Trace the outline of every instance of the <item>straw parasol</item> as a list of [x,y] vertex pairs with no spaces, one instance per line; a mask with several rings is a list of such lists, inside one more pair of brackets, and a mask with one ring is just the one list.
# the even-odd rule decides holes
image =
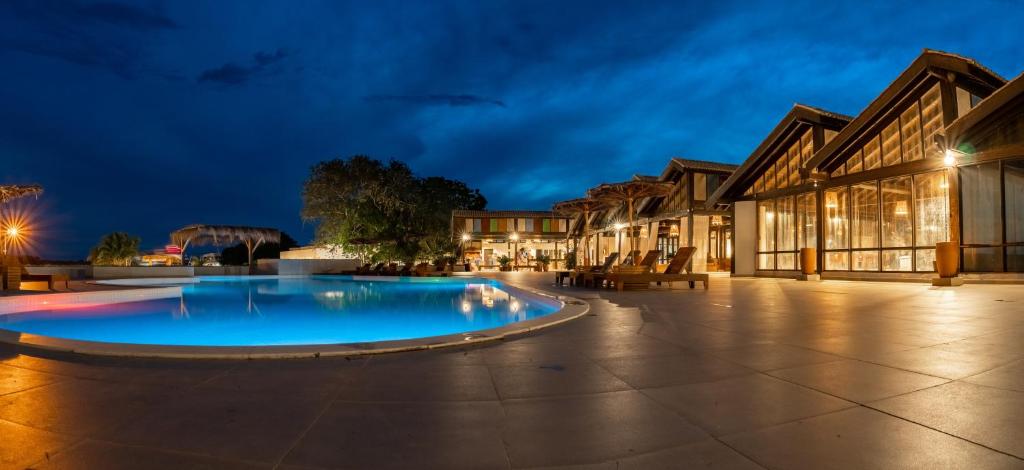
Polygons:
[[5,203],[11,200],[18,198],[32,195],[37,196],[43,192],[43,188],[37,184],[30,184],[28,185],[0,185],[0,203]]
[[607,207],[607,202],[587,197],[558,202],[553,205],[553,212],[562,215],[572,216],[573,215],[582,215],[584,222],[584,253],[583,266],[590,265],[589,254],[589,242],[590,238],[589,229],[589,220],[591,212],[601,210]]
[[249,271],[253,273],[253,258],[254,250],[263,243],[280,243],[280,231],[276,229],[255,227],[222,225],[209,225],[197,224],[188,226],[171,233],[170,237],[173,244],[179,246],[183,254],[188,245],[209,245],[220,246],[238,243],[244,243],[248,253]]
[[634,180],[618,183],[605,183],[587,191],[588,197],[601,201],[625,203],[628,215],[630,247],[631,254],[637,250],[634,229],[634,222],[636,215],[634,209],[634,202],[638,199],[668,195],[674,187],[674,183],[645,180]]

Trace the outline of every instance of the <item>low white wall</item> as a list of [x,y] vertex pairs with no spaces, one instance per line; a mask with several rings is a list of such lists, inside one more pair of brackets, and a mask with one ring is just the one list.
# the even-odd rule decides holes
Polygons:
[[756,203],[752,201],[740,201],[733,204],[734,214],[733,221],[734,239],[733,258],[734,274],[739,275],[754,275],[756,267],[757,228],[756,211]]
[[89,265],[47,265],[43,266],[25,266],[28,273],[36,275],[63,274],[67,275],[72,279],[87,279],[93,277],[93,266]]
[[[271,260],[277,263],[267,263],[266,269],[270,271],[270,264],[276,264],[276,274],[283,275],[303,275],[323,273],[340,273],[344,271],[354,271],[359,265],[359,261],[352,259],[332,260],[282,259],[280,260]],[[257,272],[261,274],[266,274],[263,261],[269,260],[260,260],[258,267]]]
[[193,271],[196,276],[224,276],[245,275],[249,274],[249,270],[248,266],[193,266]]
[[92,270],[93,278],[100,279],[132,278],[173,277],[192,277],[194,274],[193,267],[187,266],[163,266],[141,267],[126,267],[94,266]]

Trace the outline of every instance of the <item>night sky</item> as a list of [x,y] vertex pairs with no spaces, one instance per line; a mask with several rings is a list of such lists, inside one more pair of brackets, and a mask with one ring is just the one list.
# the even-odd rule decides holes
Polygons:
[[926,47],[969,55],[1009,79],[1024,70],[1021,27],[1024,11],[1020,1],[947,3],[881,2],[878,7],[817,1],[788,3],[668,2],[305,1],[148,1],[136,2],[0,1],[0,56],[3,66],[0,106],[0,183],[41,183],[47,191],[37,200],[23,200],[11,207],[35,214],[37,254],[50,258],[81,259],[102,234],[117,230],[142,236],[144,248],[163,247],[171,230],[190,223],[237,224],[279,227],[306,243],[313,230],[299,219],[302,183],[315,161],[360,154],[406,161],[418,174],[454,177],[482,190],[492,209],[547,209],[553,201],[577,196],[594,183],[624,179],[635,173],[658,174],[672,156],[740,163],[796,101],[847,114],[857,114]]

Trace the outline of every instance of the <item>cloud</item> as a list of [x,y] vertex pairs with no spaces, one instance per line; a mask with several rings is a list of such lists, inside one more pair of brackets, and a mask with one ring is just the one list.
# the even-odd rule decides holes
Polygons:
[[503,101],[491,98],[470,94],[427,94],[425,95],[368,95],[363,98],[368,102],[398,102],[430,106],[437,105],[444,105],[453,107],[486,105],[491,105],[504,108],[508,107]]
[[280,48],[273,52],[259,52],[255,53],[249,65],[241,65],[231,62],[215,68],[204,70],[197,78],[198,83],[211,82],[229,86],[235,86],[243,84],[256,76],[277,74],[281,70],[275,66],[289,56],[289,52]]
[[175,21],[160,13],[135,6],[117,3],[102,2],[80,6],[74,11],[83,19],[89,19],[140,30],[173,29],[180,28]]

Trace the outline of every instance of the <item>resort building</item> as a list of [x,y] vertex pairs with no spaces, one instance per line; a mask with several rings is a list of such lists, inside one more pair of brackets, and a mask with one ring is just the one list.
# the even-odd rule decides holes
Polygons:
[[569,219],[549,211],[534,211],[516,210],[494,211],[457,210],[452,212],[451,223],[453,237],[459,242],[465,260],[478,270],[497,270],[501,268],[500,258],[505,257],[511,259],[508,269],[534,269],[537,265],[537,257],[544,255],[551,260],[550,268],[564,267],[567,245]]
[[[660,250],[659,264],[666,264],[680,246],[693,246],[697,248],[692,265],[695,272],[730,271],[732,246],[731,214],[726,206],[708,205],[707,200],[738,166],[728,164],[679,158],[673,158],[659,176],[633,176],[634,180],[645,180],[672,183],[672,190],[667,196],[645,198],[637,204],[638,219],[634,221],[633,234],[639,240],[638,249],[641,253],[651,250]],[[629,229],[624,206],[618,205],[591,215],[590,230],[593,239],[590,259],[600,260],[612,252],[620,253],[620,260],[627,257]],[[581,236],[583,228],[582,217],[578,217],[573,226],[574,235]]]
[[709,198],[712,205],[730,204],[733,219],[734,259],[732,270],[737,275],[794,276],[798,273],[800,248],[815,248],[816,264],[823,277],[864,279],[902,277],[919,279],[933,276],[936,242],[959,241],[962,247],[962,271],[970,272],[1024,271],[1024,228],[1019,228],[1024,210],[1024,152],[1022,148],[1022,110],[1019,78],[1007,85],[1004,79],[973,60],[947,53],[926,50],[855,119],[797,104],[742,165]]

